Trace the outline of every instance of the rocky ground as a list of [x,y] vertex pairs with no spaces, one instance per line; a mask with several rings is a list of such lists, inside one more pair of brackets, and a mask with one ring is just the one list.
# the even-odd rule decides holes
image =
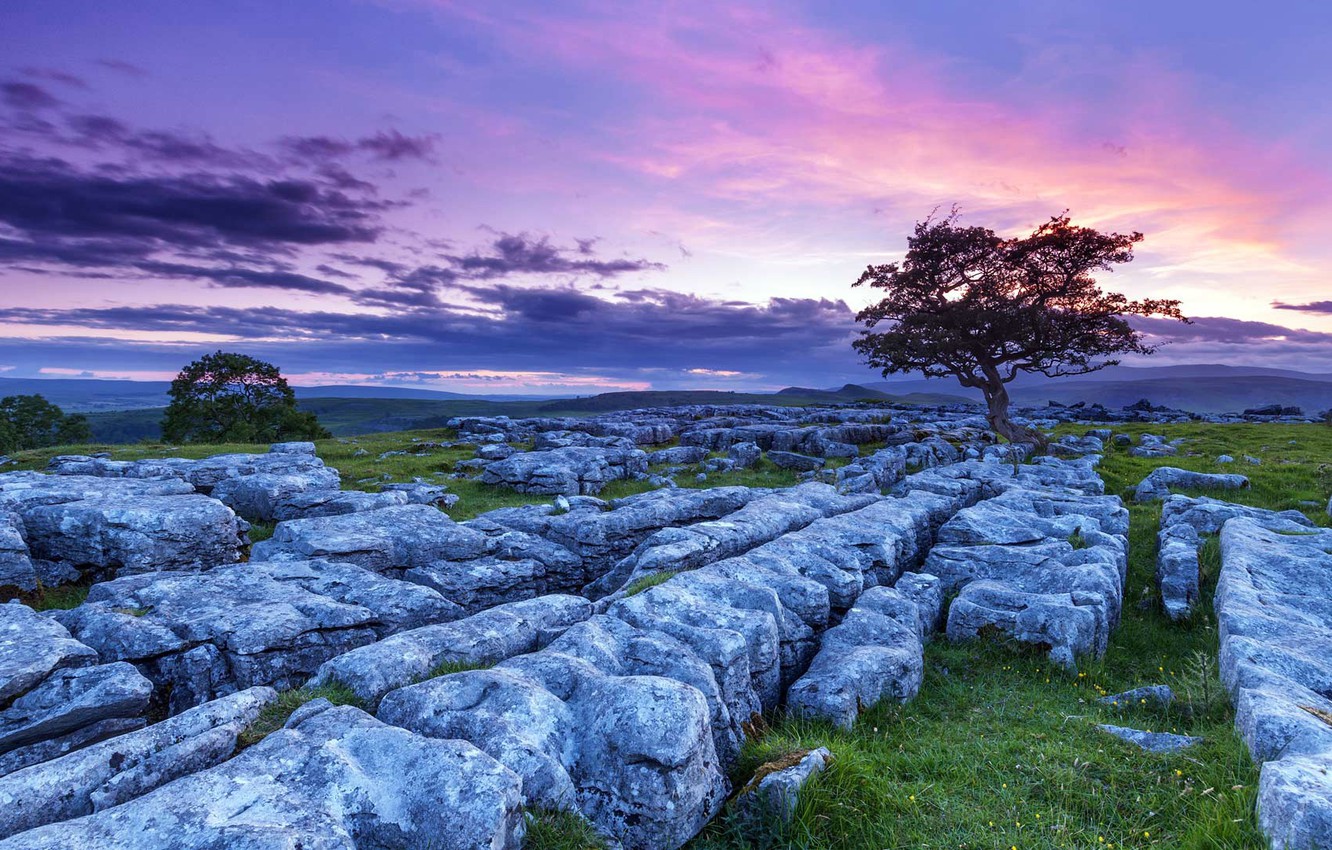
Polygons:
[[1027,416],[1059,436],[1045,457],[995,444],[970,409],[770,408],[735,406],[632,411],[585,419],[459,418],[448,429],[213,454],[163,449],[28,455],[0,479],[0,580],[14,599],[0,614],[0,847],[671,847],[1106,846],[1332,846],[1332,625],[1327,471],[1332,430],[1281,410],[1209,423],[1176,411],[1045,408]]

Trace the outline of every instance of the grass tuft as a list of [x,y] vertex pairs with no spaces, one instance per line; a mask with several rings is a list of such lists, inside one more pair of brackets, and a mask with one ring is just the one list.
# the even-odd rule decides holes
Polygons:
[[476,670],[488,669],[495,666],[491,663],[460,661],[443,661],[430,670],[425,679],[431,679],[451,674]]
[[635,595],[653,587],[663,584],[679,573],[677,570],[665,570],[642,576],[631,583],[625,590],[625,598]]
[[357,696],[350,688],[338,683],[290,690],[280,693],[275,701],[264,708],[259,715],[238,737],[238,749],[244,749],[257,743],[268,735],[281,729],[296,710],[314,699],[323,698],[336,705],[346,705],[361,706]]
[[47,588],[39,586],[35,591],[19,594],[17,599],[37,611],[66,610],[74,609],[85,602],[89,593],[90,584],[80,583]]
[[524,844],[525,850],[608,850],[609,845],[587,820],[575,812],[538,809],[527,812],[527,832]]

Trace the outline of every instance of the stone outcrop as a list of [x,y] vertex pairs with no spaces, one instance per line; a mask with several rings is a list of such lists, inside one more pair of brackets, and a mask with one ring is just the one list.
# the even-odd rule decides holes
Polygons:
[[903,703],[917,694],[923,678],[922,623],[932,618],[918,609],[917,603],[894,588],[876,587],[864,592],[839,624],[823,634],[819,650],[806,673],[792,685],[787,694],[788,709],[798,715],[827,720],[848,731],[862,709],[889,698]]
[[700,522],[685,527],[664,529],[647,538],[628,556],[588,588],[594,596],[609,594],[627,586],[642,576],[667,570],[677,571],[696,568],[711,562],[734,556],[808,525],[818,519],[856,509],[874,500],[873,496],[841,496],[834,488],[820,484],[807,484],[761,496],[717,520]]
[[1092,495],[1102,488],[1091,466],[1076,464],[1038,466],[1014,479],[993,478],[988,488],[1009,488],[993,498],[964,509],[940,529],[937,545],[930,553],[922,570],[941,579],[945,592],[958,591],[948,611],[947,635],[953,641],[975,639],[993,629],[1013,640],[1045,649],[1054,663],[1074,668],[1077,655],[1102,655],[1119,617],[1127,562],[1128,515],[1117,497]]
[[39,826],[88,815],[134,799],[177,778],[220,764],[234,754],[239,734],[258,717],[261,710],[277,696],[271,688],[252,688],[205,704],[158,723],[0,777],[0,839]]
[[1172,488],[1183,489],[1205,489],[1210,490],[1243,489],[1249,487],[1249,480],[1245,476],[1236,474],[1202,473],[1170,467],[1157,467],[1135,487],[1134,500],[1140,502],[1161,500],[1170,495]]
[[525,493],[573,496],[582,494],[595,495],[610,481],[646,476],[648,464],[647,454],[637,448],[574,446],[518,453],[485,466],[480,477],[482,483],[507,487]]
[[311,681],[315,685],[339,683],[353,690],[364,705],[374,707],[385,694],[427,678],[443,664],[487,666],[541,648],[575,624],[592,617],[592,604],[583,598],[570,596],[545,596],[529,600],[503,604],[456,621],[410,629],[337,656],[323,663]]
[[204,495],[179,495],[87,500],[31,507],[22,514],[28,543],[34,557],[99,577],[136,574],[165,570],[198,571],[239,561],[238,547],[240,531],[235,514],[220,502]]
[[426,847],[446,836],[450,846],[472,850],[519,850],[524,832],[518,777],[472,746],[456,740],[432,740],[378,721],[353,707],[322,710],[292,727],[274,733],[229,761],[168,783],[144,795],[83,817],[38,827],[0,841],[1,850],[67,850],[73,846],[114,850],[166,850],[183,846],[228,848],[325,847]]
[[142,727],[153,685],[131,665],[122,663],[100,664],[97,651],[75,639],[61,624],[18,603],[0,605],[0,707],[0,776],[84,747],[106,738]]
[[285,689],[300,686],[328,659],[401,630],[457,618],[461,609],[426,587],[384,577],[350,564],[305,561],[250,562],[197,574],[161,573],[127,577],[93,586],[85,604],[56,617],[105,660],[128,661],[156,684],[157,696],[174,713],[236,690],[261,685]]
[[832,759],[832,754],[826,747],[820,747],[803,754],[794,764],[765,772],[739,794],[739,803],[742,810],[761,823],[772,816],[788,822],[794,814],[801,789],[814,777],[821,773]]
[[7,589],[14,591],[32,591],[38,586],[39,580],[32,560],[30,551],[24,538],[24,526],[21,517],[16,513],[9,511],[0,511],[0,590]]
[[1248,507],[1205,497],[1191,498],[1180,495],[1169,495],[1164,498],[1159,531],[1156,578],[1164,610],[1171,619],[1181,621],[1191,616],[1199,595],[1199,555],[1204,535],[1218,533],[1227,520],[1241,516],[1268,522],[1274,519],[1309,528],[1313,524],[1299,511],[1290,510],[1277,513],[1261,509]]
[[[59,458],[51,475],[0,476],[0,575],[39,576],[64,564],[104,578],[77,609],[41,615],[13,605],[25,643],[15,654],[0,642],[0,744],[23,742],[0,757],[0,847],[419,847],[518,848],[526,809],[572,810],[625,850],[671,850],[687,843],[723,807],[740,750],[763,716],[785,711],[849,727],[876,701],[911,699],[922,683],[925,644],[945,625],[953,641],[997,633],[1043,649],[1061,665],[1102,651],[1119,616],[1126,560],[1127,513],[1096,476],[1094,453],[1115,440],[1109,428],[1057,440],[1054,456],[1012,466],[1027,450],[994,444],[980,415],[967,408],[899,411],[891,424],[873,410],[702,405],[571,418],[466,417],[453,422],[476,455],[461,466],[495,485],[556,496],[551,504],[500,509],[460,523],[441,512],[453,496],[421,480],[371,493],[344,491],[310,444],[274,445],[269,453],[123,463],[100,458]],[[153,553],[127,565],[106,544],[88,559],[33,542],[29,517],[106,515],[119,500],[141,502],[160,515],[205,504],[232,517],[230,552],[236,553],[248,519],[278,523],[245,563]],[[669,488],[608,502],[592,495],[609,481],[644,477],[649,463],[711,474],[756,464],[763,454],[810,468],[806,484],[788,488]],[[309,701],[278,731],[237,753],[238,735],[283,688],[345,685],[359,708]],[[738,805],[789,814],[797,788],[829,758],[819,751],[761,776]],[[1196,534],[1244,517],[1210,500],[1167,501],[1165,510]],[[77,529],[85,547],[116,537],[91,521]],[[1285,666],[1317,695],[1316,666]],[[1143,407],[1124,416],[1168,418],[1174,413]],[[679,445],[649,454],[641,449],[675,437]],[[144,516],[131,523],[169,542]],[[1307,627],[1319,612],[1308,608],[1292,622]],[[1080,415],[1068,408],[1043,425]]]
[[1274,517],[1267,521],[1245,516],[1227,520],[1220,533],[1222,564],[1214,604],[1218,616],[1221,678],[1235,702],[1236,726],[1261,770],[1258,793],[1259,822],[1275,848],[1317,848],[1332,845],[1332,717],[1332,534],[1330,530],[1305,528]]
[[[719,809],[727,789],[725,769],[737,755],[750,719],[781,705],[786,686],[805,672],[835,609],[848,610],[867,588],[899,578],[906,567],[918,564],[935,531],[957,507],[951,498],[918,491],[902,498],[860,500],[860,509],[815,519],[737,554],[700,565],[640,593],[622,595],[601,614],[574,625],[540,651],[507,659],[490,669],[453,673],[387,693],[379,704],[378,717],[426,735],[470,741],[520,775],[528,804],[575,809],[627,848],[675,848],[684,843]],[[900,592],[883,594],[883,608],[903,617],[902,636],[915,643],[918,671],[920,630],[937,618],[938,587],[914,578]],[[852,505],[826,486],[801,493],[808,504]]]
[[[17,531],[27,548],[37,578],[49,586],[86,576],[101,577],[161,570],[201,570],[238,561],[244,525],[229,508],[215,500],[195,493],[193,486],[177,478],[104,478],[82,475],[51,475],[29,472],[0,473],[0,515],[19,518],[6,520],[11,533]],[[6,551],[15,553],[17,545],[11,538]],[[11,553],[8,562],[18,562]],[[21,564],[11,569],[25,570]]]

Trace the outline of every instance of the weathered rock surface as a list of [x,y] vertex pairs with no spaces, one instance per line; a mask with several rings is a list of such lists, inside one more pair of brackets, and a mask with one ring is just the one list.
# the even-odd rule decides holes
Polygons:
[[786,451],[769,451],[766,458],[779,468],[793,470],[802,472],[816,470],[822,468],[824,464],[823,459]]
[[86,604],[56,617],[104,659],[130,661],[156,684],[159,699],[167,699],[173,713],[239,689],[260,685],[285,689],[302,685],[324,661],[397,631],[456,618],[462,611],[430,589],[375,574],[354,565],[304,561],[250,562],[196,574],[162,573],[127,577],[93,586]]
[[128,664],[98,664],[97,652],[73,638],[65,627],[19,603],[0,605],[0,710],[0,776],[142,726],[153,685]]
[[1104,653],[1111,630],[1118,622],[1127,563],[1127,513],[1117,497],[1090,495],[1101,491],[1092,465],[1053,461],[1019,472],[1018,477],[995,475],[984,487],[1003,490],[997,496],[962,510],[939,530],[939,544],[930,553],[922,569],[940,578],[945,592],[959,590],[948,611],[947,632],[950,641],[971,640],[995,630],[1011,639],[1047,650],[1053,662],[1072,668],[1078,655]]
[[506,487],[525,493],[573,496],[583,494],[596,495],[609,481],[646,475],[648,462],[646,453],[636,448],[603,448],[568,446],[521,453],[486,465],[480,478],[483,483]]
[[1301,512],[1293,510],[1275,512],[1235,504],[1206,497],[1191,498],[1180,495],[1169,495],[1164,499],[1158,536],[1157,579],[1163,606],[1168,616],[1177,621],[1189,618],[1199,595],[1199,553],[1202,543],[1200,535],[1218,533],[1226,521],[1235,517],[1247,517],[1268,524],[1274,521],[1300,527],[1312,527],[1312,523]]
[[551,506],[531,506],[493,511],[478,518],[539,536],[562,546],[582,557],[584,580],[577,587],[601,577],[613,564],[626,556],[647,537],[656,531],[720,518],[737,510],[749,501],[766,492],[743,487],[719,487],[699,490],[664,490],[650,492],[608,502],[585,497],[562,513]]
[[1246,476],[1235,474],[1209,473],[1194,472],[1173,467],[1157,467],[1135,487],[1134,500],[1140,502],[1160,500],[1169,496],[1172,488],[1185,489],[1243,489],[1249,487],[1249,481]]
[[324,493],[331,497],[339,493],[340,481],[337,470],[322,466],[296,472],[258,473],[226,478],[211,486],[210,495],[232,508],[240,516],[252,522],[270,522],[278,518],[277,514],[280,508],[286,513],[292,512],[290,501],[308,492]]
[[313,684],[339,683],[352,689],[365,705],[373,707],[388,692],[423,680],[442,664],[488,665],[541,648],[573,625],[592,616],[592,603],[578,597],[557,595],[504,604],[456,621],[407,630],[335,657],[322,664],[312,680]]
[[916,696],[923,678],[922,644],[920,635],[922,615],[915,602],[891,588],[879,587],[864,592],[839,624],[824,633],[819,651],[805,674],[791,686],[787,694],[788,710],[803,716],[828,720],[841,728],[849,730],[862,709],[870,707],[886,698],[904,702]]
[[1163,522],[1158,537],[1156,577],[1165,613],[1173,620],[1181,621],[1190,617],[1200,594],[1199,552],[1202,542],[1195,528],[1188,524],[1182,523],[1167,525]]
[[607,595],[627,586],[641,576],[666,570],[687,570],[736,555],[808,525],[818,519],[854,510],[876,500],[873,496],[842,496],[826,484],[806,484],[785,490],[775,491],[751,500],[738,509],[716,520],[700,522],[681,528],[666,528],[648,537],[628,556],[587,589],[594,597]]
[[82,732],[99,723],[104,733],[122,725],[105,721],[123,721],[138,722],[148,707],[153,685],[130,664],[113,663],[54,670],[40,683],[12,701],[0,713],[0,760],[9,771],[37,762],[60,747],[60,739],[76,734],[80,744],[92,743]]
[[1222,566],[1214,602],[1220,630],[1220,673],[1236,704],[1236,726],[1261,770],[1258,801],[1259,821],[1275,848],[1311,848],[1332,846],[1332,715],[1332,531],[1239,516],[1226,522],[1221,531]]
[[1161,685],[1138,687],[1131,690],[1099,698],[1097,703],[1111,707],[1125,709],[1147,706],[1154,708],[1167,708],[1174,702],[1174,694],[1169,686]]
[[1168,753],[1180,751],[1201,742],[1203,738],[1169,733],[1153,732],[1105,724],[1101,724],[1097,727],[1107,733],[1137,746],[1143,750],[1154,753]]
[[76,640],[64,626],[20,603],[0,604],[0,704],[8,704],[37,685],[53,672],[61,669],[84,667],[98,663],[97,652]]
[[763,774],[752,786],[742,790],[738,800],[741,807],[760,822],[774,816],[787,822],[794,815],[801,789],[814,777],[821,773],[832,759],[832,753],[824,746],[805,753],[795,764]]
[[647,457],[648,463],[652,465],[667,464],[688,465],[697,464],[705,460],[708,456],[707,450],[698,446],[678,446],[649,453]]
[[341,515],[404,505],[412,503],[406,491],[388,490],[376,493],[357,491],[327,490],[304,490],[274,501],[268,519],[279,522],[298,519]]
[[239,560],[238,550],[240,531],[235,514],[220,502],[204,495],[181,495],[99,499],[35,506],[23,512],[23,521],[33,557],[61,563],[86,573],[98,576],[127,575],[165,570],[204,570]]
[[455,522],[435,508],[424,505],[404,505],[350,514],[294,520],[278,523],[271,538],[254,545],[251,556],[258,561],[319,559],[354,564],[375,572],[398,576],[407,569],[441,560],[464,560],[480,557],[486,551],[486,537],[484,533]]
[[145,479],[111,479],[80,475],[50,475],[26,472],[0,474],[0,516],[18,515],[19,524],[7,519],[0,565],[24,574],[12,536],[16,531],[28,548],[36,576],[48,585],[77,578],[82,574],[101,576],[168,569],[197,570],[238,561],[243,525],[231,510],[217,501],[194,493],[192,485],[175,478]]
[[0,777],[0,839],[42,825],[84,816],[138,797],[179,777],[216,765],[233,756],[238,736],[277,695],[271,688],[253,688],[202,705],[155,725],[88,746],[70,754]]
[[508,661],[493,669],[458,673],[392,692],[382,701],[378,716],[387,722],[444,741],[469,740],[520,776],[525,799],[541,805],[574,807],[629,849],[677,848],[694,835],[719,808],[725,795],[725,779],[719,768],[709,732],[707,704],[697,689],[660,676],[608,675],[584,660],[550,650]]
[[83,817],[22,832],[0,842],[3,850],[67,850],[72,847],[138,850],[177,848],[345,848],[349,850],[426,847],[443,839],[448,846],[478,850],[518,850],[524,833],[518,777],[470,745],[456,740],[431,740],[382,723],[354,708],[341,707],[319,712],[293,727],[278,731],[224,764],[172,781],[142,796]]
[[32,591],[38,586],[38,577],[32,561],[28,547],[23,536],[24,527],[21,517],[13,512],[0,510],[0,591],[7,588],[22,591]]

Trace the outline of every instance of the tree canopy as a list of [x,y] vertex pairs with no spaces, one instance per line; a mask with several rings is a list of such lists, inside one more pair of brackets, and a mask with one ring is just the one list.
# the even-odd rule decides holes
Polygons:
[[193,362],[184,368],[173,381],[169,393],[171,400],[161,425],[164,439],[177,443],[267,442],[326,438],[330,435],[318,422],[314,414],[297,410],[294,393],[275,365],[241,354],[218,351]]
[[87,418],[78,414],[66,415],[59,407],[38,394],[9,396],[0,400],[0,453],[74,443],[86,443],[93,439]]
[[954,377],[965,387],[980,389],[986,398],[990,427],[1010,441],[1040,441],[1036,435],[1009,422],[1006,384],[1023,371],[1054,377],[1090,373],[1120,362],[1113,355],[1126,353],[1151,354],[1157,349],[1127,322],[1126,315],[1158,315],[1185,321],[1176,299],[1130,300],[1122,294],[1102,291],[1092,275],[1130,261],[1142,233],[1106,233],[1072,224],[1067,214],[1054,217],[1023,238],[1002,238],[989,228],[960,225],[956,209],[945,218],[917,222],[903,262],[869,266],[853,285],[886,290],[887,296],[859,312],[857,319],[867,328],[852,344],[868,364],[887,374],[918,371],[929,377]]

